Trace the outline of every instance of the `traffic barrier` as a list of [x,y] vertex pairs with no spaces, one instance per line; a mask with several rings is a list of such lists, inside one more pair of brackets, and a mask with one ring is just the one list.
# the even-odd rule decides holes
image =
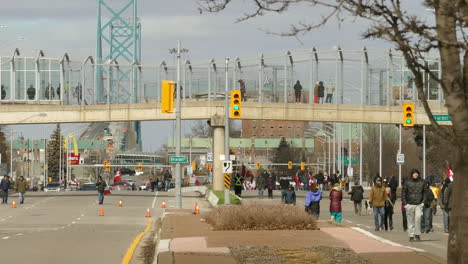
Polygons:
[[194,214],[198,215],[196,214],[200,214],[199,206],[197,202],[195,203]]
[[123,207],[123,205],[122,200],[119,200],[118,208],[119,207]]
[[104,216],[104,208],[101,207],[99,212],[99,216]]
[[166,208],[166,203],[164,199],[162,202],[161,208]]
[[148,207],[146,213],[145,217],[151,217],[150,209]]
[[12,204],[12,208],[17,208],[16,202],[13,200]]

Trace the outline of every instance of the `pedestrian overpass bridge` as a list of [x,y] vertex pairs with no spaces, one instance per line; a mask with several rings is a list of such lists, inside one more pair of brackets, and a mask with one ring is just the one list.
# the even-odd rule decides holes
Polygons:
[[[175,114],[162,114],[159,101],[133,104],[69,105],[51,104],[9,104],[0,106],[1,112],[0,125],[18,124],[67,123],[114,122],[171,120],[175,120]],[[242,119],[261,120],[287,120],[315,122],[360,123],[397,124],[402,124],[402,111],[401,106],[355,105],[320,104],[309,104],[242,102]],[[181,110],[181,119],[190,120],[210,119],[215,116],[225,116],[224,101],[192,100],[183,100]],[[430,124],[427,115],[422,107],[415,107],[415,124]],[[432,106],[433,114],[448,114],[445,107]],[[440,123],[448,126],[451,122],[441,122]]]
[[[319,49],[315,48],[272,54],[261,54],[256,57],[246,57],[229,60],[184,61],[181,66],[182,119],[209,119],[215,116],[224,116],[224,104],[225,90],[236,90],[245,85],[247,102],[243,102],[243,119],[315,121],[319,122],[376,123],[398,124],[402,121],[401,102],[413,102],[417,106],[415,124],[429,124],[415,88],[411,73],[405,66],[403,57],[397,52],[389,50],[345,49],[336,47]],[[115,60],[102,60],[90,56],[81,60],[73,60],[66,54],[59,58],[48,58],[42,50],[33,56],[22,56],[19,50],[15,49],[12,55],[0,57],[0,75],[1,93],[0,102],[1,124],[22,124],[131,121],[175,120],[175,114],[162,114],[160,110],[161,90],[161,80],[175,80],[177,66],[166,62],[122,64]],[[441,87],[426,79],[424,94],[435,114],[447,114]],[[331,94],[330,104],[317,104],[314,87],[318,81],[323,81],[326,94]],[[440,65],[437,57],[427,56],[427,60],[434,74],[440,74]],[[299,80],[302,84],[300,103],[296,104],[294,85]]]

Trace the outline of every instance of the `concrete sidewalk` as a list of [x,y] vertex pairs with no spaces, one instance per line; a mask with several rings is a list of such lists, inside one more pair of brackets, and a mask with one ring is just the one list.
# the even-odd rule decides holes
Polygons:
[[355,229],[333,224],[326,221],[319,221],[319,230],[288,230],[266,231],[213,231],[209,225],[204,222],[203,215],[193,215],[192,210],[169,210],[162,219],[162,223],[157,250],[158,263],[175,263],[179,264],[192,263],[237,263],[230,251],[231,247],[274,247],[307,248],[321,246],[347,249],[351,250],[359,255],[369,259],[371,263],[384,264],[395,263],[395,256],[406,263],[419,264],[432,264],[445,263],[445,261],[427,253],[417,252],[410,248],[366,235],[366,233]]

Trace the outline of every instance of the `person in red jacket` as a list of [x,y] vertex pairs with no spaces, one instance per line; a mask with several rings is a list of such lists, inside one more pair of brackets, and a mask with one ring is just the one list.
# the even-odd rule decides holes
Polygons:
[[341,188],[339,183],[335,183],[330,193],[330,214],[332,219],[336,222],[341,222],[342,218],[342,210],[341,203],[343,196]]

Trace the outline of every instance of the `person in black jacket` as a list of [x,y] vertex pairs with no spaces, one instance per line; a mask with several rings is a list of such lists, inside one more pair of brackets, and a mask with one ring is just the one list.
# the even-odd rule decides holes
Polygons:
[[421,227],[421,218],[424,204],[426,197],[427,188],[425,186],[425,182],[420,178],[420,174],[418,170],[414,169],[410,172],[410,177],[406,180],[405,184],[402,189],[402,204],[405,208],[407,217],[408,225],[408,234],[411,242],[415,241],[420,241]]
[[395,176],[392,176],[390,179],[388,186],[390,188],[391,192],[391,201],[394,206],[397,198],[396,192],[397,192],[398,185],[398,181]]
[[303,87],[302,89],[302,85],[301,85],[299,80],[298,79],[295,85],[294,84],[295,96],[295,101],[296,103],[300,103],[301,101],[301,94]]
[[354,202],[354,206],[355,214],[361,216],[362,204],[363,197],[364,191],[363,187],[356,181],[354,185],[354,186],[351,187],[351,191],[348,193],[352,196],[351,197],[350,199]]

